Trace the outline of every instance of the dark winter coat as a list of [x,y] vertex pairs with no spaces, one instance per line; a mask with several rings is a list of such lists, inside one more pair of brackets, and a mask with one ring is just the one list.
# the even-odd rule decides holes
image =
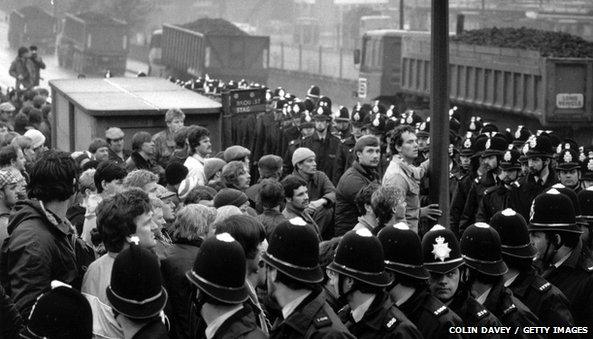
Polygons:
[[161,262],[161,269],[164,286],[168,292],[169,297],[165,311],[170,321],[170,332],[171,338],[191,338],[189,323],[190,298],[193,288],[191,284],[187,279],[185,275],[192,267],[202,242],[201,239],[192,241],[181,239],[176,241],[165,251],[165,258]]
[[303,140],[301,147],[305,147],[308,148],[314,152],[316,156],[317,170],[324,172],[328,178],[332,178],[334,175],[334,168],[336,165],[336,158],[341,148],[341,140],[334,136],[329,131],[323,141],[319,138],[318,133],[315,133],[309,137]]
[[343,235],[354,227],[358,220],[358,213],[356,205],[354,201],[356,195],[360,189],[372,182],[380,183],[379,176],[375,169],[363,167],[357,160],[342,176],[337,186],[336,193],[335,220],[335,236],[339,236]]
[[9,296],[7,296],[4,290],[0,284],[0,324],[3,324],[0,327],[0,339],[13,339],[20,338],[19,333],[23,325],[23,322],[21,316],[15,307],[12,301]]
[[7,293],[14,301],[16,306],[22,315],[28,315],[38,296],[50,288],[51,280],[58,280],[67,284],[72,284],[79,278],[75,251],[71,239],[73,235],[73,226],[65,219],[60,219],[53,213],[45,209],[40,201],[34,200],[19,201],[14,208],[14,212],[9,221],[8,230],[9,236],[2,245],[0,265],[0,278]]

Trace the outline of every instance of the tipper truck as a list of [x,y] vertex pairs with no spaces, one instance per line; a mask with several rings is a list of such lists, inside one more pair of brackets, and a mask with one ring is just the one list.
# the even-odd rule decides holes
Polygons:
[[54,46],[57,32],[57,20],[53,15],[38,7],[34,6],[28,6],[20,9],[12,11],[9,18],[8,39],[11,48],[16,49],[22,46],[27,47],[33,45],[37,46],[41,51],[53,53]]
[[180,26],[165,24],[162,29],[153,33],[149,55],[150,75],[163,76],[171,76],[185,80],[206,75],[225,81],[244,79],[248,81],[263,83],[267,82],[268,76],[268,65],[270,38],[266,36],[256,36],[247,34],[231,23],[222,19],[213,19],[203,18],[191,23]]
[[113,75],[123,75],[125,71],[128,49],[128,25],[124,22],[95,12],[86,12],[77,15],[67,14],[64,19],[61,32],[57,42],[57,52],[59,65],[86,75],[102,75],[109,72]]

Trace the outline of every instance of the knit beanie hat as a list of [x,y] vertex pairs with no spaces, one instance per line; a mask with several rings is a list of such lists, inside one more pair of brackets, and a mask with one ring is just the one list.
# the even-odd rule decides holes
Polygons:
[[217,208],[227,205],[233,205],[239,207],[249,200],[246,194],[238,190],[230,188],[224,188],[218,192],[214,198],[214,207]]
[[171,162],[167,167],[165,171],[165,175],[167,183],[171,185],[176,185],[181,183],[186,177],[188,173],[188,168],[182,164],[177,162]]
[[314,152],[308,148],[303,147],[299,147],[294,151],[292,159],[292,165],[294,166],[304,160],[310,157],[314,157],[316,156]]
[[240,160],[247,156],[250,156],[251,153],[250,150],[244,147],[238,145],[234,145],[229,147],[224,151],[224,159],[227,163],[228,162],[236,160]]
[[207,181],[211,180],[218,171],[222,170],[223,167],[228,163],[223,160],[218,158],[207,158],[209,159],[205,159],[204,168],[204,172],[206,180]]
[[80,339],[92,338],[93,320],[91,306],[84,296],[79,292],[70,287],[64,286],[58,286],[43,294],[38,298],[34,306],[30,315],[28,325],[24,330],[22,335],[27,338],[45,338]]

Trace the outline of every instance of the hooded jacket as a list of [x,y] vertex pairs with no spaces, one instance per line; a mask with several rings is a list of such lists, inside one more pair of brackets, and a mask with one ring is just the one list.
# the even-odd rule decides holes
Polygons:
[[72,226],[67,219],[61,219],[44,207],[43,203],[37,200],[18,201],[14,208],[14,212],[9,221],[8,230],[9,237],[2,243],[0,266],[0,279],[7,293],[13,300],[17,308],[22,315],[28,315],[37,297],[50,288],[51,280],[58,280],[67,284],[72,284],[78,276],[75,251],[70,237],[74,236]]

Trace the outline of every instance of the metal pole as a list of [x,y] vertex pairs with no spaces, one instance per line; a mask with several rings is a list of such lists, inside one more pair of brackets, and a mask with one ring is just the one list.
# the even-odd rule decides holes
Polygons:
[[404,0],[400,0],[399,9],[399,29],[402,30],[404,29]]
[[341,47],[339,50],[339,77],[341,80],[343,73],[342,75],[343,69],[343,51]]
[[298,70],[301,71],[302,71],[302,44],[300,44],[298,45],[299,51],[298,56],[299,66]]
[[318,71],[318,75],[321,75],[322,73],[322,47],[323,46],[319,45],[319,54]]
[[431,43],[431,66],[432,74],[431,97],[431,127],[430,132],[431,136],[430,153],[430,190],[429,197],[430,203],[438,202],[440,210],[444,212],[438,222],[445,227],[449,228],[449,181],[448,160],[449,128],[448,109],[449,105],[448,74],[448,1],[436,0],[431,0],[432,4]]
[[284,42],[281,42],[280,46],[281,48],[281,65],[280,69],[284,70]]

